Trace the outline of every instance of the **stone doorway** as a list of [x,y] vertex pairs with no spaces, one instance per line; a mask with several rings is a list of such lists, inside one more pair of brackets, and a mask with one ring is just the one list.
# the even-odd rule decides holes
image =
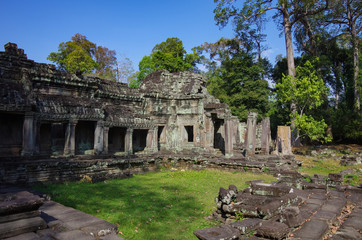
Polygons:
[[135,129],[133,133],[133,142],[132,140],[133,153],[139,152],[144,150],[146,147],[147,138],[148,130],[146,129]]
[[224,129],[224,120],[220,119],[213,119],[214,127],[214,146],[212,146],[216,149],[218,149],[223,153],[221,154],[225,154],[225,148]]
[[75,143],[75,153],[78,155],[83,155],[88,153],[86,152],[94,149],[94,134],[95,130],[96,122],[88,121],[79,121],[76,126]]
[[108,148],[110,153],[123,152],[125,152],[125,138],[127,129],[123,127],[113,127],[109,129],[108,140]]
[[20,156],[22,148],[23,130],[23,126],[24,118],[22,115],[12,114],[4,114],[0,113],[0,135],[1,133],[0,142],[0,156]]

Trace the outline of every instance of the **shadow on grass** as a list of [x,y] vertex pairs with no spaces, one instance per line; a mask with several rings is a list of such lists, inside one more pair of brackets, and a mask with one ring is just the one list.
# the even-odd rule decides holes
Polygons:
[[[126,238],[131,239],[190,239],[191,236],[185,238],[185,234],[192,235],[192,231],[197,229],[190,229],[189,223],[200,217],[203,207],[188,189],[175,183],[160,183],[159,180],[143,179],[140,181],[133,179],[125,179],[123,180],[115,180],[104,183],[91,184],[87,183],[69,183],[61,185],[50,185],[37,189],[51,194],[53,200],[77,209],[99,217],[112,223],[117,225],[119,230],[123,233]],[[180,236],[176,238],[173,236]]]

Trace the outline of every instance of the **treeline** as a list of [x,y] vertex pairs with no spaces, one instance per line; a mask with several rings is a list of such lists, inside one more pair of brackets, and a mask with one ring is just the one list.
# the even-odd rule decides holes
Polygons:
[[[246,1],[224,0],[214,0],[217,5],[214,10],[216,23],[221,27],[231,23],[234,27],[235,37],[231,39],[222,38],[214,43],[205,43],[192,49],[191,53],[186,52],[180,39],[173,37],[155,46],[149,56],[143,57],[139,64],[139,71],[135,72],[129,59],[117,61],[116,52],[88,41],[85,36],[77,34],[68,42],[59,44],[58,52],[50,54],[48,58],[58,64],[59,68],[77,74],[93,74],[119,81],[129,82],[130,87],[137,87],[147,75],[160,69],[165,69],[172,72],[183,71],[199,72],[205,75],[209,92],[231,107],[232,113],[242,121],[246,120],[249,111],[258,112],[260,117],[270,116],[274,135],[277,125],[292,125],[294,141],[307,143],[342,142],[362,143],[362,116],[360,104],[360,96],[362,79],[361,66],[361,54],[362,2],[355,0],[297,0],[269,1],[250,0]],[[265,49],[265,36],[262,30],[265,22],[270,20],[266,14],[273,13],[274,22],[280,26],[286,42],[286,57],[278,56],[276,64],[272,66],[268,59],[262,57],[262,53]],[[295,51],[299,53],[299,57],[294,57]],[[271,87],[268,81],[273,83]]]

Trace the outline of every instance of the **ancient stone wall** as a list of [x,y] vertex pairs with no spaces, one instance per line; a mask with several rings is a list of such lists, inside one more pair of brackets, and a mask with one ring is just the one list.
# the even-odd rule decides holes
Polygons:
[[[205,80],[202,75],[189,72],[170,73],[163,70],[150,74],[143,82],[140,89],[130,89],[127,85],[89,75],[79,76],[57,70],[54,65],[38,63],[28,59],[23,50],[18,48],[16,44],[8,43],[5,47],[5,52],[0,52],[0,103],[1,129],[6,133],[0,141],[0,156],[51,156],[100,155],[104,154],[125,155],[137,153],[153,153],[164,150],[176,153],[184,151],[199,151],[221,153],[229,157],[238,152],[242,154],[245,144],[245,123],[240,123],[227,106],[209,94],[205,86]],[[256,129],[250,136],[254,142],[252,148],[261,148],[261,129],[255,125]]]

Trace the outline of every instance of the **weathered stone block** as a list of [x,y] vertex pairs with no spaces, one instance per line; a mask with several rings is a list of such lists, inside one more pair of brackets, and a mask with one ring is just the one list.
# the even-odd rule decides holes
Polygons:
[[267,222],[263,222],[261,226],[257,228],[257,235],[261,236],[265,238],[278,239],[283,239],[289,232],[290,231],[287,225],[283,223],[278,222],[266,221]]
[[261,219],[255,218],[249,218],[241,221],[237,221],[230,224],[231,227],[238,229],[241,233],[242,234],[246,234],[254,230],[261,225],[262,221]]
[[21,191],[23,192],[14,193],[0,194],[0,216],[8,215],[13,214],[37,210],[43,203],[43,199],[38,196],[35,195],[26,191]]
[[223,225],[219,227],[213,227],[205,229],[197,230],[194,233],[194,235],[199,238],[197,239],[204,240],[218,240],[222,239],[227,240],[235,240],[239,238],[240,234],[240,232],[236,229],[230,226],[226,225]]
[[30,232],[34,232],[38,230],[46,228],[47,226],[43,219],[39,217],[34,217],[36,218],[30,218],[18,220],[11,222],[1,223],[0,226],[0,236],[3,238],[11,237]]
[[286,207],[283,211],[281,215],[284,223],[289,227],[296,227],[300,225],[303,221],[303,219],[300,214],[300,211],[298,207]]

